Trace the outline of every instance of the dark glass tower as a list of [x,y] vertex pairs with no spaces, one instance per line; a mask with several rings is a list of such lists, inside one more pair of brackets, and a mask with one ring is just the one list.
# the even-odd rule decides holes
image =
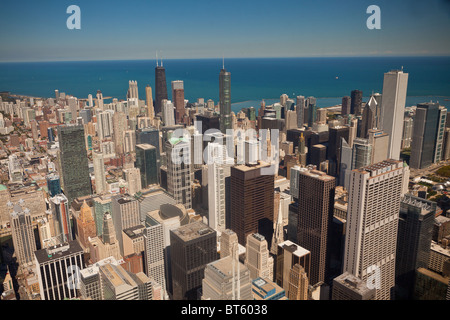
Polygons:
[[338,173],[340,162],[340,157],[342,145],[341,138],[344,138],[348,143],[349,139],[349,127],[343,127],[337,126],[339,127],[329,128],[329,141],[327,151],[328,151],[329,169],[329,173],[335,177]]
[[308,114],[308,126],[311,128],[316,121],[317,117],[317,110],[316,99],[313,97],[309,97],[307,98]]
[[298,213],[297,236],[298,245],[310,251],[311,253],[311,271],[309,275],[309,281],[312,286],[320,282],[329,282],[328,274],[329,272],[330,254],[329,250],[330,244],[330,240],[331,226],[333,218],[335,189],[336,181],[334,177],[328,175],[320,171],[303,169],[298,171],[298,190],[300,190],[298,197]]
[[155,111],[155,114],[160,113],[162,108],[162,100],[164,99],[168,99],[167,86],[166,81],[165,68],[162,66],[157,66],[155,69],[155,103],[154,107]]
[[66,196],[70,205],[73,199],[92,194],[91,182],[89,174],[88,159],[86,149],[84,130],[83,125],[66,125],[58,127],[58,137],[60,152],[59,156],[62,180],[64,193]]
[[160,165],[160,143],[159,130],[153,127],[149,127],[147,128],[140,129],[136,131],[136,145],[141,144],[149,144],[155,147],[156,148],[157,166],[157,170],[159,175]]
[[198,296],[198,291],[201,287],[204,276],[204,270],[207,264],[218,259],[216,247],[217,236],[215,231],[202,222],[198,221],[180,227],[170,231],[170,241],[172,280],[173,282],[171,295],[173,300],[197,300]]
[[231,167],[230,194],[230,228],[237,234],[239,243],[245,247],[248,234],[257,233],[262,234],[266,239],[270,249],[273,232],[274,200],[274,176],[266,174],[261,170],[269,164],[262,163],[255,165],[242,165]]
[[434,221],[435,221],[436,203],[417,197],[409,195],[405,195],[401,202],[398,230],[396,260],[395,268],[396,270],[396,299],[412,299],[414,290],[414,280],[417,268],[427,268],[428,266]]
[[226,71],[224,67],[220,72],[219,79],[219,84],[220,90],[219,94],[220,104],[220,128],[222,133],[226,133],[226,129],[232,129],[231,120],[231,73]]
[[137,144],[136,147],[136,168],[140,168],[141,182],[142,188],[146,189],[149,185],[158,183],[158,175],[157,156],[156,148],[149,144]]
[[46,179],[47,183],[48,192],[51,198],[61,193],[60,177],[56,174],[49,174]]
[[362,114],[362,102],[363,92],[359,90],[354,90],[352,91],[351,92],[351,109],[350,113],[358,116]]
[[[441,126],[440,119],[441,121],[439,103],[421,103],[417,105],[412,134],[411,150],[410,167],[416,169],[420,169],[428,167],[433,163],[436,150],[435,149],[437,145],[437,136]],[[445,124],[445,121],[442,126]]]

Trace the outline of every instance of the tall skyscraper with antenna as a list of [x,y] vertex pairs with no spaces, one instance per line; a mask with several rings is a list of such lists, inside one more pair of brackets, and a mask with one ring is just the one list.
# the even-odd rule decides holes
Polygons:
[[166,80],[165,69],[163,66],[162,58],[161,61],[161,66],[159,66],[158,57],[156,54],[156,63],[157,65],[155,69],[155,101],[154,110],[155,114],[157,114],[161,112],[162,106],[162,100],[166,99],[167,101],[168,97]]
[[220,72],[219,79],[219,86],[220,90],[219,94],[220,104],[220,128],[222,133],[226,133],[226,130],[232,128],[231,123],[231,73],[226,71],[224,64],[224,59],[223,61],[223,67]]

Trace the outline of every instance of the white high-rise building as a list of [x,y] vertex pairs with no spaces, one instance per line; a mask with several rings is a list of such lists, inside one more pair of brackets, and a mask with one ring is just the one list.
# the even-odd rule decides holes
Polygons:
[[227,155],[226,146],[213,142],[215,143],[209,143],[207,147],[208,186],[208,225],[215,230],[221,229],[225,229],[225,217],[226,213],[225,200],[225,177],[230,175],[229,163],[230,160]]
[[11,213],[11,230],[15,254],[17,258],[17,262],[21,265],[25,265],[32,264],[34,260],[34,251],[36,251],[36,247],[35,238],[33,230],[32,221],[30,211],[28,208],[23,208],[20,204],[15,204]]
[[102,110],[104,109],[104,102],[102,92],[99,90],[98,90],[96,95],[97,101],[97,107]]
[[174,110],[175,108],[172,102],[169,100],[164,99],[162,102],[162,120],[165,126],[171,126],[175,125],[175,117]]
[[104,161],[104,157],[103,153],[99,153],[95,152],[93,154],[93,158],[94,172],[95,180],[96,194],[100,194],[104,193],[107,189],[106,177],[105,172]]
[[347,217],[346,238],[343,261],[343,270],[348,272],[368,283],[369,288],[376,287],[376,300],[391,300],[391,290],[395,284],[395,263],[398,225],[401,196],[403,192],[404,176],[409,169],[401,161],[389,159],[369,166],[353,170],[350,174],[348,212]]
[[112,138],[113,130],[113,117],[114,111],[110,110],[107,110],[103,112],[99,112],[97,115],[97,130],[98,136],[100,141],[107,138]]
[[189,139],[183,138],[172,138],[166,143],[167,161],[167,169],[168,173],[167,175],[168,191],[174,198],[177,204],[183,204],[188,209],[192,208],[192,184],[193,180],[192,176],[191,153],[190,149],[191,147]]
[[145,225],[146,229],[144,235],[145,250],[144,251],[146,271],[146,275],[156,281],[161,286],[163,297],[167,296],[165,288],[166,288],[165,270],[164,251],[165,247],[164,238],[164,226],[156,219],[147,214],[145,221]]
[[93,103],[93,99],[92,94],[89,94],[88,97],[88,101],[89,105],[87,106],[92,107],[94,106]]
[[134,130],[128,130],[123,133],[123,152],[126,153],[130,153],[135,151],[136,141],[136,135]]
[[68,99],[69,112],[72,114],[72,118],[73,120],[77,118],[78,107],[78,103],[77,98],[70,96]]
[[137,99],[139,98],[138,91],[137,81],[135,81],[131,80],[130,82],[129,80],[129,91],[128,89],[127,97],[130,99]]
[[408,80],[408,73],[405,73],[401,70],[394,70],[384,74],[383,90],[382,97],[382,108],[381,113],[382,121],[381,126],[383,131],[389,134],[388,158],[398,160],[400,156],[402,138],[403,136],[403,126]]

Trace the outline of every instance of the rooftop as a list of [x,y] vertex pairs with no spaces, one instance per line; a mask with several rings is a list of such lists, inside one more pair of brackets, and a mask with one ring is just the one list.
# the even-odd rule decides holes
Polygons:
[[243,165],[238,165],[232,168],[242,171],[248,171],[262,168],[270,166],[270,164],[266,162],[262,161],[258,161],[258,163],[254,165],[246,164],[248,165],[241,164]]
[[334,279],[334,281],[338,282],[346,287],[358,292],[358,293],[363,294],[370,291],[375,289],[369,289],[364,281],[351,274],[347,272],[344,272],[344,273]]
[[305,255],[310,254],[310,251],[296,244],[289,240],[287,240],[277,245],[280,247],[290,252],[296,256],[300,257]]
[[80,272],[83,278],[85,278],[99,273],[99,267],[104,265],[109,264],[118,265],[118,261],[112,256],[110,257],[109,257],[99,261],[92,265],[86,268],[81,270]]
[[84,252],[78,241],[74,240],[75,241],[70,241],[63,244],[53,246],[48,248],[42,249],[35,251],[35,255],[37,259],[40,264],[52,261],[52,260],[57,259],[73,254],[80,253]]
[[200,221],[196,221],[180,227],[172,231],[171,231],[184,241],[188,241],[196,239],[208,234],[215,233],[215,231],[211,228],[202,222]]

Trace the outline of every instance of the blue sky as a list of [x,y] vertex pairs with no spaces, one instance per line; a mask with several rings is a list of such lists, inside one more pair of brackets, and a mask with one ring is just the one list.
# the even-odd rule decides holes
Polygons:
[[[450,55],[450,41],[447,33],[450,29],[450,0],[413,1],[409,0],[368,1],[364,0],[341,1],[333,0],[229,0],[225,1],[209,0],[127,0],[70,0],[0,0],[0,61],[116,60],[127,59],[153,59],[157,50],[162,52],[164,58],[182,58],[257,57],[370,56],[395,55],[399,56]],[[366,26],[367,15],[366,10],[369,5],[378,5],[381,10],[381,30],[369,30]],[[66,26],[68,16],[66,8],[73,3],[81,8],[81,30],[68,30]]]

